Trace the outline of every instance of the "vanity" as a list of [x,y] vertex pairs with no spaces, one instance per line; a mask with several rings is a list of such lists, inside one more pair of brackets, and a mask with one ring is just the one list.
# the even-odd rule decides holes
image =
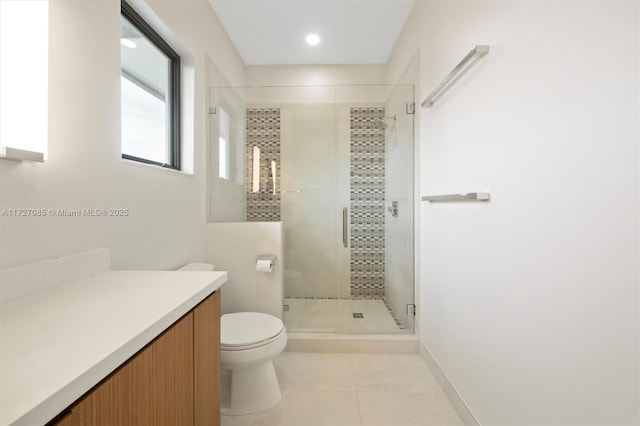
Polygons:
[[[175,271],[123,271],[103,270],[26,295],[0,303],[0,425],[55,425],[59,426],[94,425],[219,425],[220,286],[227,280],[227,272]],[[13,275],[0,272],[0,291]]]

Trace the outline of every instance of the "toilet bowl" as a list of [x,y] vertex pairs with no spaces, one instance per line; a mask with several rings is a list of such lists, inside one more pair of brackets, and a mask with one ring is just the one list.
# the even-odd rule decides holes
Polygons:
[[[221,406],[221,413],[225,415],[240,415],[258,412],[274,406],[281,400],[281,392],[273,364],[273,359],[283,352],[287,341],[286,329],[280,319],[268,314],[256,312],[238,312],[221,315],[221,333],[220,350],[221,368],[231,370],[231,388],[229,406]],[[185,266],[179,271],[210,271],[214,269],[213,265],[198,263],[194,263]]]
[[221,364],[222,368],[231,370],[231,389],[229,407],[221,407],[222,414],[229,415],[239,415],[253,413],[272,407],[280,401],[281,393],[272,360],[284,351],[287,340],[286,330],[281,320],[271,315],[254,312],[240,312],[236,313],[224,314],[221,319]]

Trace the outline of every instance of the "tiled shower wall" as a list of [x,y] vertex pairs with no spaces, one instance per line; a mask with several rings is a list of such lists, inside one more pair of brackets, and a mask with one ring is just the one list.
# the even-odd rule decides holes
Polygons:
[[[262,222],[281,221],[281,197],[279,188],[280,178],[280,108],[247,108],[246,113],[246,159],[247,221]],[[253,146],[260,147],[260,185],[259,192],[252,192],[253,172]],[[272,160],[276,162],[276,181],[275,195],[271,165]]]
[[351,108],[350,113],[350,221],[351,225],[350,236],[351,258],[350,262],[351,274],[351,296],[383,297],[385,293],[385,134],[383,129],[378,128],[375,123],[376,119],[384,120],[385,108]]

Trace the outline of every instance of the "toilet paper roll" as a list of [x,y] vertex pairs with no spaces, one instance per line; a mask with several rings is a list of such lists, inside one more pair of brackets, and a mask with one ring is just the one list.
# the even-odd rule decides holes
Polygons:
[[269,260],[257,260],[256,265],[256,270],[262,272],[272,272],[273,266],[273,262]]

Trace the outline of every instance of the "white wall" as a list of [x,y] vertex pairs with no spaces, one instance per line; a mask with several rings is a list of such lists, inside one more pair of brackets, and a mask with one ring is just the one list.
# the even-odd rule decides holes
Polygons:
[[254,86],[313,86],[359,84],[384,84],[386,76],[386,67],[382,65],[287,65],[283,66],[246,66],[246,77],[247,85]]
[[420,57],[419,98],[420,102],[475,44],[491,44],[491,52],[432,108],[419,110],[421,192],[427,194],[491,190],[490,203],[421,203],[419,337],[440,364],[481,424],[638,424],[639,331],[638,258],[639,213],[638,138],[638,2],[634,0],[417,0],[389,63],[389,79],[393,82],[418,48]]
[[0,162],[0,208],[122,208],[130,210],[129,216],[108,218],[82,217],[0,217],[0,268],[101,247],[111,247],[112,267],[127,269],[170,269],[203,257],[205,244],[205,187],[206,91],[205,58],[210,57],[234,84],[243,85],[244,66],[206,0],[155,0],[149,4],[188,53],[186,78],[191,84],[194,93],[185,105],[187,116],[185,151],[187,164],[192,163],[193,174],[178,173],[124,161],[120,157],[120,50],[119,35],[120,1],[55,0],[50,2],[50,50],[49,137],[48,160],[43,164]]
[[[222,289],[221,302],[222,313],[249,311],[266,313],[283,319],[283,283],[284,259],[285,259],[282,222],[254,222],[228,223],[211,223],[207,225],[206,233],[207,243],[205,261],[215,266],[216,270],[228,271],[229,277]],[[256,257],[261,254],[273,254],[276,258],[272,272],[256,271]]]

